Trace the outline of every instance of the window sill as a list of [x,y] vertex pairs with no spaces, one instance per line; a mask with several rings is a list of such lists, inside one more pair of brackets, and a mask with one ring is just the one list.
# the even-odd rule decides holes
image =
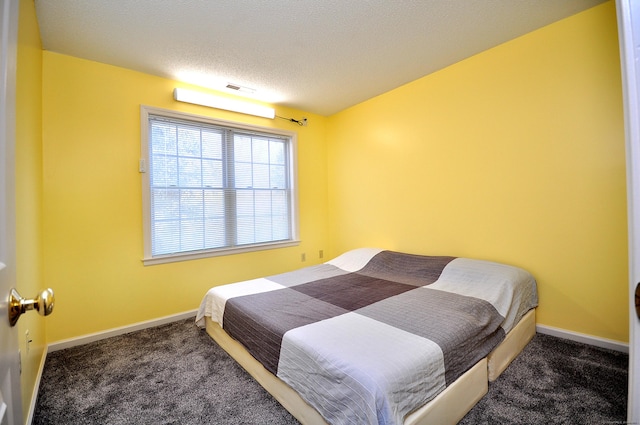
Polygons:
[[212,257],[224,256],[265,250],[282,248],[296,246],[300,244],[299,240],[291,241],[268,243],[243,247],[230,248],[210,250],[196,251],[184,253],[170,254],[152,257],[147,257],[142,259],[144,266],[148,266],[162,264],[200,259]]

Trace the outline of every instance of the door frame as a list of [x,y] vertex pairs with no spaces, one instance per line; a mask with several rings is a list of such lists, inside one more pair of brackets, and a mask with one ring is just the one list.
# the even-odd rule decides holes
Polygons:
[[0,258],[3,262],[0,279],[3,299],[0,303],[0,329],[2,336],[0,342],[0,392],[3,398],[4,410],[2,424],[18,425],[23,423],[20,365],[20,359],[18,330],[8,324],[8,298],[10,287],[16,285],[15,230],[15,146],[16,114],[16,76],[19,0],[0,0],[0,156],[0,177],[2,181],[0,185],[0,244]]
[[636,315],[635,300],[635,291],[636,285],[640,280],[640,3],[636,0],[616,0],[621,63],[626,147],[629,256],[629,347],[628,394],[627,423],[640,423],[640,318]]

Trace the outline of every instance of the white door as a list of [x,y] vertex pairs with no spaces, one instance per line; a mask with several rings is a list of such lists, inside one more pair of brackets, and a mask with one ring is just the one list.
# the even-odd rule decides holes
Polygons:
[[628,208],[629,226],[629,292],[630,326],[628,408],[627,419],[628,423],[640,423],[640,317],[635,305],[636,289],[640,281],[640,96],[640,3],[636,0],[616,0],[617,10],[623,82],[627,163]]
[[14,167],[15,132],[15,74],[17,46],[18,0],[0,0],[0,205],[0,425],[17,425],[23,423],[21,401],[20,376],[20,355],[18,349],[18,339],[17,328],[9,326],[8,313],[8,303],[9,291],[16,284],[15,263],[15,190]]

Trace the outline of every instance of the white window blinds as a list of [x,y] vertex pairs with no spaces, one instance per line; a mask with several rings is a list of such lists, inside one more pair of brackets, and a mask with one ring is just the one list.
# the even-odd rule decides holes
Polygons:
[[167,117],[149,113],[148,120],[149,228],[151,257],[216,250],[224,250],[293,241],[295,237],[291,138],[287,136]]

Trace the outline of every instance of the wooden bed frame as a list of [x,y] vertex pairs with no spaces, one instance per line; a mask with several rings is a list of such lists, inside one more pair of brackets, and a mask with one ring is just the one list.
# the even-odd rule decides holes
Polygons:
[[[404,425],[416,425],[432,423],[445,424],[456,424],[488,391],[488,382],[495,380],[535,335],[535,309],[531,309],[507,335],[500,345],[495,348],[487,357],[481,360],[427,404],[417,409],[405,417]],[[232,338],[216,323],[206,317],[206,332],[289,412],[304,425],[328,425],[322,416],[299,396],[292,388],[268,371],[238,342]]]

